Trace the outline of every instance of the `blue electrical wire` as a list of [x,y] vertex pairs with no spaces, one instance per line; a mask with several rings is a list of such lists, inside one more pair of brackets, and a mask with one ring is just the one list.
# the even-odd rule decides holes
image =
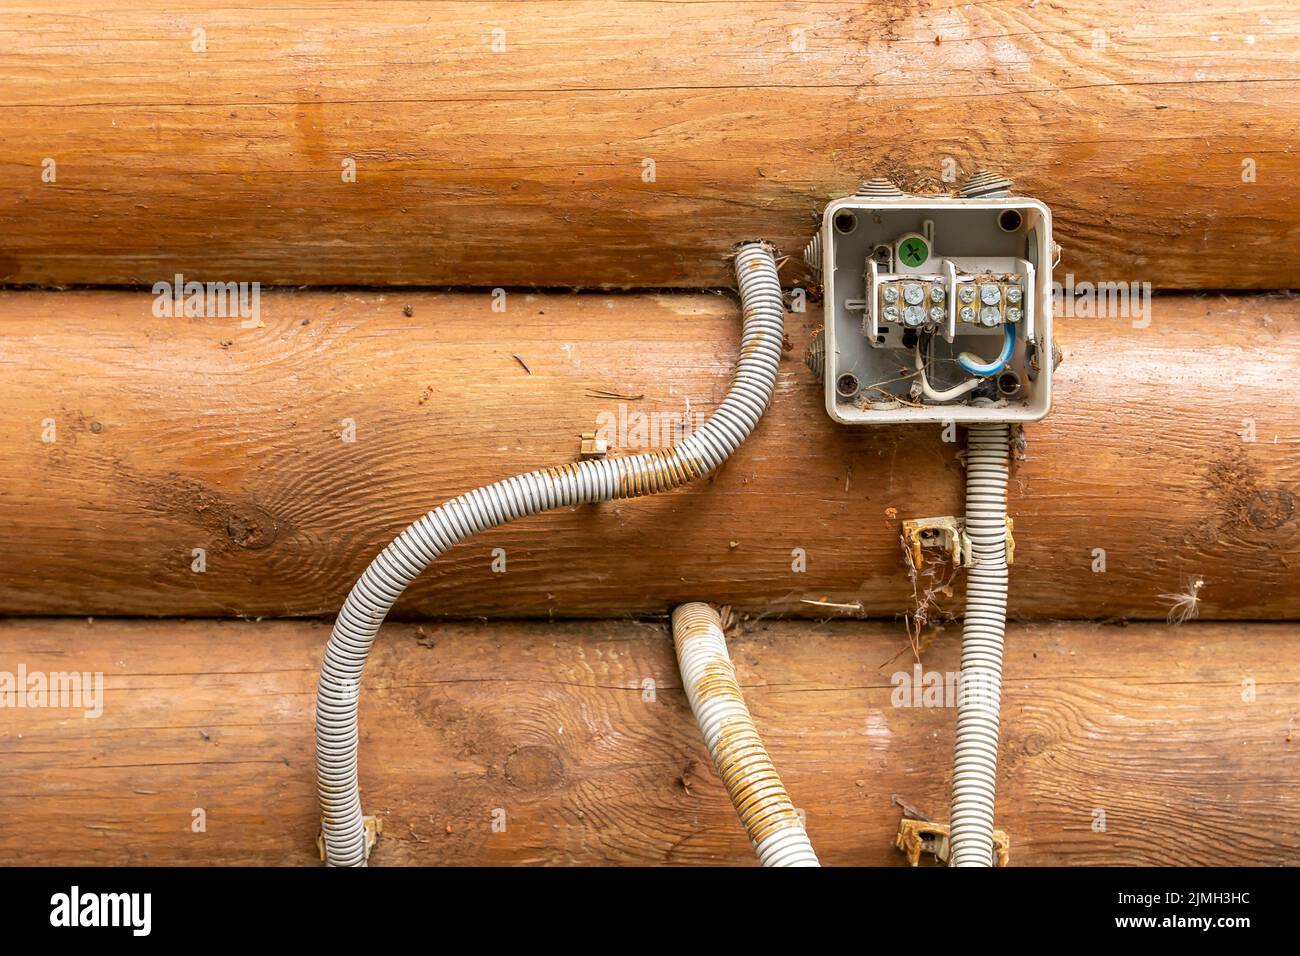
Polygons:
[[959,355],[957,359],[958,365],[969,374],[986,377],[996,374],[1004,369],[1010,361],[1014,351],[1016,339],[1016,333],[1014,324],[1006,323],[1004,327],[1004,343],[1001,353],[997,359],[987,364],[978,362],[970,353],[964,352]]

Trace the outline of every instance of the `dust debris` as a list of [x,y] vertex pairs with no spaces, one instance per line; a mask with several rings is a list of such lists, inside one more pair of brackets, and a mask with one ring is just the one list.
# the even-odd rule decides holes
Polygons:
[[1012,457],[1013,461],[1024,461],[1027,456],[1027,436],[1023,423],[1017,423],[1012,427],[1011,440]]
[[1201,602],[1200,593],[1205,584],[1204,579],[1198,576],[1190,579],[1182,592],[1160,594],[1161,601],[1171,606],[1166,619],[1168,624],[1175,626],[1181,625],[1187,621],[1196,619],[1199,615]]
[[741,620],[729,604],[718,608],[719,619],[724,636],[732,640],[741,634]]
[[645,399],[644,393],[638,394],[626,394],[600,388],[589,388],[585,390],[586,397],[631,401],[637,401]]
[[698,762],[695,758],[690,758],[679,774],[675,782],[679,785],[688,797],[692,795],[690,787],[692,778],[697,776]]
[[[931,564],[924,570],[917,569],[911,550],[904,541],[902,548],[906,567],[913,591],[913,612],[904,616],[910,647],[917,661],[939,633],[943,630],[942,623],[952,619],[952,614],[941,607],[940,599],[953,597],[953,584],[959,569],[948,560]],[[947,573],[941,577],[940,569],[947,567]]]
[[891,796],[891,804],[900,807],[903,811],[905,817],[931,823],[935,822],[930,816],[917,808],[911,805],[902,798],[896,794]]
[[814,606],[860,613],[865,610],[861,602],[842,603],[838,602],[832,602],[827,600],[801,599],[800,603]]

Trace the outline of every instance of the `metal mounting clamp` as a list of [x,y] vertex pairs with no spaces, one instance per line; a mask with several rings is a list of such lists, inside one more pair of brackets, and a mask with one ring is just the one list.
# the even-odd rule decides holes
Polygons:
[[[365,858],[368,859],[373,848],[377,845],[378,839],[383,830],[383,823],[381,818],[374,816],[363,816],[363,824],[366,831]],[[321,861],[325,862],[327,858],[323,830],[317,833],[316,844]]]
[[919,569],[924,563],[923,552],[925,548],[940,547],[946,550],[954,566],[961,567],[968,563],[970,558],[970,540],[966,533],[964,519],[950,516],[916,519],[909,519],[902,522],[902,540],[905,551],[910,555],[913,567]]
[[[950,848],[950,826],[934,822],[904,817],[901,821],[895,843],[896,848],[905,854],[911,866],[918,866],[923,853],[931,854],[941,863],[948,864]],[[995,829],[992,833],[996,867],[1008,866],[1010,841],[1007,832]]]

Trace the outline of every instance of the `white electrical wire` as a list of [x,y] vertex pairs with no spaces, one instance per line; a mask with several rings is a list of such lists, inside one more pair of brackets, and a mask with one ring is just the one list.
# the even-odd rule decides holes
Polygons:
[[454,498],[420,518],[375,557],[350,592],[338,616],[325,651],[317,697],[317,773],[326,859],[331,866],[364,866],[368,851],[357,776],[359,690],[362,674],[371,645],[391,607],[406,588],[436,558],[458,542],[482,530],[546,510],[666,491],[711,473],[748,437],[771,399],[782,353],[784,304],[772,247],[756,242],[740,246],[734,262],[743,315],[740,356],[731,388],[718,408],[702,426],[672,448],[619,458],[572,462],[499,481]]
[[728,652],[719,614],[706,603],[687,603],[676,608],[672,615],[672,633],[684,689],[720,777],[764,867],[815,867],[820,865],[799,815],[777,773],[748,710]]
[[922,355],[919,342],[915,347],[915,366],[923,395],[931,401],[948,401],[963,396],[980,385],[980,379],[972,378],[954,387],[944,390],[935,390],[929,383],[926,375],[925,364]]
[[1008,424],[977,424],[969,426],[966,459],[967,478],[965,528],[971,543],[963,633],[950,820],[950,866],[993,866],[993,827],[1000,714],[1000,696],[1008,585],[1006,504],[1010,431]]

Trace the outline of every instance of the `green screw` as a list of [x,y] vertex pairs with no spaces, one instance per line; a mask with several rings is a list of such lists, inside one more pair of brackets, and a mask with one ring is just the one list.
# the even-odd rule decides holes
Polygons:
[[916,268],[923,264],[929,258],[929,250],[927,244],[921,239],[917,237],[909,237],[899,245],[899,255],[902,262],[909,267]]

